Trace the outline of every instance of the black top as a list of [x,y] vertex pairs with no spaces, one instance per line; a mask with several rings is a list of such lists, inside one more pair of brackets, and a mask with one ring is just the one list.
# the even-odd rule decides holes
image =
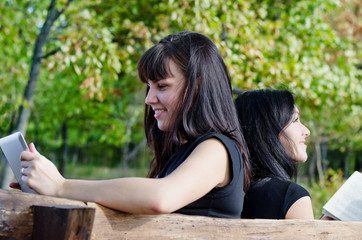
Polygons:
[[[170,159],[163,170],[158,175],[159,178],[166,176],[173,172],[191,153],[200,143],[210,138],[215,138],[222,142],[226,148],[228,152],[230,164],[230,173],[232,173],[230,183],[223,187],[214,187],[211,191],[201,198],[182,208],[176,211],[176,213],[191,215],[197,215],[222,218],[239,218],[242,211],[244,198],[243,183],[243,160],[239,148],[234,141],[224,135],[217,133],[209,133],[199,137],[194,141],[181,145]],[[207,170],[207,166],[205,166],[205,170]]]
[[307,190],[292,181],[282,180],[275,178],[265,178],[259,180],[252,185],[249,190],[245,198],[244,203],[244,208],[241,217],[244,218],[248,218],[252,219],[256,218],[267,219],[285,219],[286,214],[291,206],[299,199],[306,196],[310,196]]

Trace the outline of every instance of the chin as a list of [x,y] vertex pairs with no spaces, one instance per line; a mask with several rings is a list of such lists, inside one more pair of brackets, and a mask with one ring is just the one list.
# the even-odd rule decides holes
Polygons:
[[161,127],[159,125],[158,129],[159,127],[159,130],[164,131],[166,131]]
[[158,128],[162,131],[168,131],[169,130],[166,126],[162,124],[158,124]]
[[308,158],[308,156],[304,156],[299,158],[298,157],[297,162],[306,162]]

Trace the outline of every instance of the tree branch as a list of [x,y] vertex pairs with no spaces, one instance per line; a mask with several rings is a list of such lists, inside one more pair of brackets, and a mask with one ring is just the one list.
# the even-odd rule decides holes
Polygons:
[[41,59],[44,59],[50,56],[55,54],[56,53],[62,49],[59,47],[47,53],[42,56],[41,55]]

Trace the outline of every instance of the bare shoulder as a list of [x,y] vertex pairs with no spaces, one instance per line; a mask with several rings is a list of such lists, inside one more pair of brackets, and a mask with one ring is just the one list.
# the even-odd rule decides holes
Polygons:
[[286,215],[286,219],[314,219],[313,211],[312,206],[311,199],[309,196],[305,196],[294,202],[294,203],[289,209]]
[[217,186],[220,187],[224,186],[228,184],[230,180],[230,174],[229,172],[230,168],[228,152],[225,146],[221,141],[216,138],[209,138],[198,145],[190,155],[186,161],[193,162],[193,166],[197,165],[205,169],[205,166],[207,166],[209,174],[213,175],[209,177],[218,179],[217,182]]
[[193,154],[201,154],[212,155],[216,154],[216,158],[220,157],[221,155],[225,157],[226,158],[228,157],[228,153],[226,148],[225,146],[219,139],[215,138],[209,138],[201,143],[194,149]]

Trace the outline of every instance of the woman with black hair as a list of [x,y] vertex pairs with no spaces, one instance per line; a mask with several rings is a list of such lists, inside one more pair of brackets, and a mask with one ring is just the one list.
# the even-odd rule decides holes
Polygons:
[[[143,55],[138,65],[139,77],[147,86],[144,122],[146,138],[154,153],[154,158],[150,166],[149,178],[123,178],[95,181],[64,179],[51,162],[37,152],[33,144],[30,144],[30,152],[23,152],[21,156],[23,180],[29,187],[42,194],[79,200],[96,202],[105,206],[127,212],[145,214],[156,214],[176,212],[185,214],[227,218],[239,218],[242,210],[244,193],[248,186],[250,177],[246,144],[241,133],[235,108],[233,104],[231,86],[228,71],[220,54],[214,43],[207,37],[199,33],[181,32],[167,36]],[[11,187],[17,187],[14,182]]]
[[293,96],[289,91],[267,90],[255,90],[245,92],[238,96],[235,101],[241,128],[249,150],[253,182],[245,197],[242,218],[290,219],[291,218],[298,218],[313,219],[313,214],[311,201],[309,193],[302,187],[291,180],[297,173],[297,163],[307,161],[306,142],[306,138],[310,135],[310,131],[300,122],[298,109],[295,105]]

